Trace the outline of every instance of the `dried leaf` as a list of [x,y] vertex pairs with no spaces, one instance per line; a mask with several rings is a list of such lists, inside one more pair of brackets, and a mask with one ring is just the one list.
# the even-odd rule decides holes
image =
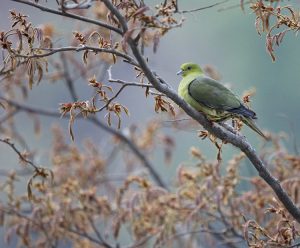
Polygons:
[[118,121],[118,129],[122,128],[121,127],[121,119],[119,115],[117,113]]
[[115,54],[112,54],[113,62],[115,64],[116,64],[117,58]]
[[131,115],[130,114],[128,108],[126,108],[126,107],[122,105],[122,107],[127,116]]
[[0,101],[0,108],[1,106],[4,110],[5,109],[5,105]]
[[87,60],[89,51],[87,50],[85,50],[83,54],[83,61],[86,65],[87,64]]
[[35,60],[33,59],[28,59],[27,64],[27,72],[29,79],[29,87],[31,90],[34,83],[34,79],[35,67]]
[[28,182],[27,185],[27,194],[28,198],[30,201],[33,200],[32,187],[32,185],[33,177],[31,177]]
[[74,114],[73,110],[70,111],[69,127],[69,133],[71,137],[71,140],[74,141],[74,136],[73,129],[72,129],[75,119],[75,112]]
[[133,15],[131,16],[135,18],[136,17],[140,15],[142,15],[151,8],[149,8],[149,7],[145,5],[145,6],[142,7],[135,11]]
[[40,82],[43,76],[43,69],[41,63],[38,61],[36,61],[36,66],[38,73],[38,79],[37,83],[41,83]]
[[147,96],[148,98],[149,94],[150,87],[146,87],[145,94],[146,98]]
[[2,211],[2,206],[0,203],[0,226],[3,226],[5,222],[5,213],[6,212]]

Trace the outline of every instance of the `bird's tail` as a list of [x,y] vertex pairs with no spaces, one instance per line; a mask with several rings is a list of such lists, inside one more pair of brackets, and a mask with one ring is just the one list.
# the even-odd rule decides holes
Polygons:
[[244,117],[241,118],[244,123],[253,130],[265,139],[267,140],[267,138],[263,133],[258,127],[254,121],[253,119],[242,116]]

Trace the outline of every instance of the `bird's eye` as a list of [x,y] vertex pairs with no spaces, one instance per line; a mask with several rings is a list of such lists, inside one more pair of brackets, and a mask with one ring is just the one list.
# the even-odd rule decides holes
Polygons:
[[188,70],[192,70],[191,69],[190,65],[189,67],[187,67]]

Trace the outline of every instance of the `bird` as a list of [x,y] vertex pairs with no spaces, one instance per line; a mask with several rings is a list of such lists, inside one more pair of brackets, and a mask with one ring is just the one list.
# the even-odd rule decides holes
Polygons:
[[195,109],[200,112],[204,113],[207,119],[213,122],[222,122],[234,118],[238,118],[249,127],[261,136],[266,139],[266,137],[256,124],[255,121],[257,117],[255,112],[244,105],[238,97],[230,90],[221,83],[205,75],[201,67],[197,64],[188,62],[190,63],[185,63],[180,66],[180,71],[176,74],[182,76],[182,79],[179,84],[178,91],[179,96]]

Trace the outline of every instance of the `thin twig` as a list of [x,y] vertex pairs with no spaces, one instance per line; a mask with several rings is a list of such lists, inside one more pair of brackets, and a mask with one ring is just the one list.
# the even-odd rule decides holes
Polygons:
[[215,3],[215,4],[210,5],[203,7],[198,8],[190,10],[176,11],[179,13],[183,14],[187,13],[191,13],[200,11],[214,7],[220,5],[229,1],[230,0],[223,0],[225,1]]
[[166,120],[162,122],[166,123],[170,123],[177,122],[186,121],[190,121],[194,119],[191,118],[182,118],[180,119]]
[[18,155],[21,160],[30,165],[31,165],[37,172],[39,169],[40,168],[31,161],[25,158],[22,154],[16,147],[14,143],[10,142],[10,140],[8,139],[1,139],[0,137],[0,142],[4,143],[10,146]]
[[104,109],[108,108],[109,104],[115,99],[119,96],[119,95],[126,87],[127,86],[129,85],[127,84],[123,84],[120,89],[119,89],[115,95],[108,100],[107,101],[105,105],[103,106],[98,110],[96,111],[99,112],[100,112]]

